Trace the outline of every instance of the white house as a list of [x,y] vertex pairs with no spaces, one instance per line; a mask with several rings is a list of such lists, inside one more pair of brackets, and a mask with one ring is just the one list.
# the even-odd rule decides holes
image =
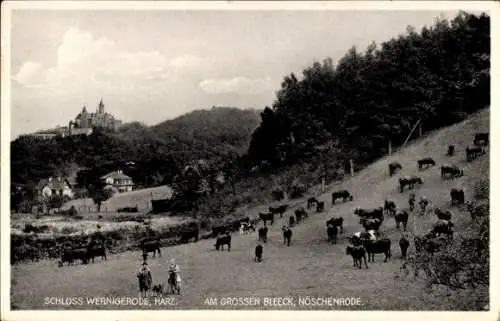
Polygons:
[[123,174],[122,170],[118,170],[109,173],[99,178],[105,183],[105,188],[111,188],[119,192],[127,192],[132,191],[134,185],[131,177],[127,176],[128,175]]
[[37,188],[39,196],[45,198],[49,198],[56,195],[62,196],[66,196],[73,199],[74,194],[70,183],[68,179],[59,177],[53,178],[52,176],[47,179],[42,179],[38,184]]

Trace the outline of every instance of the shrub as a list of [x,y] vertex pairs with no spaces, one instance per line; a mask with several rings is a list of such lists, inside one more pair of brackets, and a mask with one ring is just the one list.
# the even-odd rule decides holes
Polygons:
[[282,188],[280,187],[274,187],[271,193],[273,200],[280,201],[284,199],[285,198],[285,194]]
[[482,180],[477,183],[475,187],[475,198],[480,200],[483,199],[488,199],[489,197],[489,179],[485,179],[487,180]]
[[302,183],[301,183],[296,180],[290,185],[289,190],[289,197],[290,199],[294,199],[302,197],[306,191],[306,186]]

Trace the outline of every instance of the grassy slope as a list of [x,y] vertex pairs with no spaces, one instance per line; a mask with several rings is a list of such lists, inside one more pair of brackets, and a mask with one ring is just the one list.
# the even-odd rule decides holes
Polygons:
[[[489,110],[485,110],[465,121],[431,134],[391,156],[381,159],[360,172],[353,178],[331,187],[331,189],[346,188],[354,193],[355,201],[330,207],[329,192],[318,197],[327,201],[327,213],[313,214],[302,224],[293,229],[292,247],[283,246],[278,223],[271,227],[269,240],[264,249],[264,260],[262,264],[252,263],[253,250],[256,242],[257,235],[233,236],[232,252],[214,252],[213,247],[214,239],[163,249],[161,258],[151,259],[154,282],[166,282],[168,260],[174,256],[183,269],[184,294],[177,299],[179,308],[205,308],[202,301],[209,296],[225,297],[232,296],[271,295],[275,296],[302,295],[345,297],[349,296],[360,297],[363,305],[360,309],[405,310],[409,309],[432,310],[472,309],[477,305],[484,305],[485,293],[480,290],[459,292],[452,295],[443,290],[425,291],[421,281],[416,282],[393,279],[401,266],[400,253],[397,243],[401,234],[395,228],[394,219],[388,217],[381,228],[393,242],[393,258],[387,263],[383,263],[383,256],[379,254],[367,270],[352,269],[352,259],[345,254],[346,235],[360,230],[357,218],[352,213],[356,207],[379,207],[385,198],[392,198],[399,207],[407,207],[408,191],[401,194],[396,190],[397,178],[403,175],[417,174],[416,160],[425,156],[432,156],[439,165],[418,174],[425,179],[424,185],[415,189],[417,196],[426,195],[431,202],[431,210],[436,206],[449,207],[449,190],[452,186],[465,188],[466,199],[473,199],[473,188],[478,181],[489,177],[489,154],[471,163],[465,163],[465,147],[472,144],[474,131],[489,131]],[[91,265],[57,268],[56,263],[48,261],[12,267],[12,303],[19,308],[56,308],[43,305],[43,297],[48,296],[131,296],[137,294],[138,288],[135,274],[140,262],[140,252],[124,252],[111,257],[108,261]],[[326,243],[325,220],[333,215],[342,215],[345,220],[345,235],[340,235],[339,245],[330,245]],[[453,181],[441,181],[438,167],[444,163],[454,163],[464,168],[465,176]],[[420,233],[427,230],[437,218],[428,212],[424,217],[411,216],[408,234]],[[458,238],[472,232],[469,227],[470,217],[465,211],[454,209]],[[387,163],[397,159],[403,166],[403,170],[392,178],[388,178]],[[451,159],[444,155],[449,144],[455,144],[457,155]],[[79,308],[73,305],[65,308]],[[153,306],[145,308],[162,308]]]

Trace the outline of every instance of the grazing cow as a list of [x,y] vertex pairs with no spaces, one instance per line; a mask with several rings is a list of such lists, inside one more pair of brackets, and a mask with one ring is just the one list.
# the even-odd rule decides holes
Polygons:
[[424,214],[429,203],[428,199],[424,196],[421,196],[419,202],[419,204],[422,216]]
[[384,205],[384,211],[386,214],[390,214],[389,213],[393,215],[396,213],[396,206],[394,202],[390,200],[385,200]]
[[398,171],[402,169],[402,165],[398,162],[393,162],[389,164],[389,173],[391,177],[394,174]]
[[447,152],[447,156],[453,156],[455,151],[455,149],[454,145],[449,145],[448,148]]
[[346,248],[346,255],[351,255],[353,258],[353,267],[358,267],[362,270],[362,260],[364,259],[365,266],[368,270],[368,267],[366,257],[366,253],[365,249],[361,246],[352,246],[348,245]]
[[274,222],[274,213],[259,213],[259,217],[263,222],[265,227],[267,221],[271,221],[271,226]]
[[437,217],[441,220],[450,221],[452,217],[452,215],[451,211],[447,210],[443,210],[439,208],[436,208],[434,212]]
[[363,241],[363,245],[368,255],[368,260],[370,263],[370,258],[373,263],[374,261],[374,255],[377,254],[381,253],[385,254],[385,258],[384,262],[388,262],[387,261],[391,256],[391,243],[390,239],[386,238],[382,239],[380,239],[376,241],[371,241],[367,240]]
[[447,236],[451,239],[453,238],[453,228],[454,224],[451,221],[439,220],[433,227],[430,233],[429,234],[433,236],[437,236],[443,234]]
[[330,225],[341,228],[340,229],[340,232],[343,233],[343,221],[344,221],[342,217],[334,217],[329,220],[326,221],[326,224],[327,226]]
[[420,183],[418,184],[423,184],[423,182],[424,182],[422,178],[415,176],[411,176],[413,177],[407,177],[399,178],[399,187],[401,194],[406,186],[407,186],[411,189],[413,189],[415,184]]
[[313,205],[318,203],[318,200],[314,197],[310,197],[307,201],[307,209],[311,208]]
[[487,146],[489,143],[489,133],[476,133],[475,136],[474,141],[474,145],[479,146],[483,146],[483,145]]
[[289,219],[289,226],[294,226],[295,224],[295,218],[294,216],[290,216]]
[[435,162],[431,157],[428,157],[421,159],[417,161],[419,171],[425,167],[426,168],[437,165],[436,164]]
[[463,176],[464,174],[463,170],[460,169],[456,166],[445,165],[441,166],[441,178],[443,179],[448,177],[453,179],[454,178]]
[[377,208],[368,210],[357,208],[355,209],[354,214],[357,215],[362,218],[377,219],[378,219],[383,222],[384,218],[383,213],[384,212],[383,207],[379,207]]
[[231,248],[231,235],[227,234],[225,235],[224,235],[217,237],[215,247],[217,251],[222,250],[223,252],[224,245],[227,245],[228,249],[229,252]]
[[193,228],[188,230],[182,231],[180,233],[180,242],[183,243],[188,243],[190,239],[194,238],[194,242],[197,242],[199,238],[199,229],[197,228]]
[[323,211],[324,210],[324,206],[325,202],[323,201],[319,202],[318,201],[316,208],[316,212],[318,213]]
[[276,207],[270,206],[269,209],[269,213],[274,214],[280,214],[280,218],[282,218],[284,213],[285,213],[288,207],[287,203]]
[[88,263],[87,253],[87,249],[85,248],[77,248],[75,249],[69,248],[65,249],[63,249],[59,263],[59,267],[62,267],[65,262],[67,262],[68,266],[74,264],[72,263],[76,260],[81,260],[83,265]]
[[407,211],[403,210],[395,215],[396,227],[398,230],[399,228],[400,223],[402,223],[404,231],[406,231],[409,215],[409,214]]
[[477,157],[485,154],[485,150],[483,148],[479,147],[473,148],[469,148],[467,145],[466,150],[466,155],[467,161],[471,162],[469,161],[476,159]]
[[416,197],[414,193],[411,193],[409,196],[408,202],[410,211],[413,211],[415,204],[415,197]]
[[465,198],[463,189],[459,189],[453,188],[450,190],[451,204],[452,206],[457,205],[464,204],[465,202]]
[[259,262],[263,261],[262,260],[263,248],[261,244],[258,244],[255,248],[255,256],[254,261]]
[[466,201],[465,204],[467,208],[467,209],[471,215],[471,220],[474,222],[479,223],[478,220],[481,217],[483,217],[489,214],[489,208],[488,204],[482,204],[476,205],[474,202],[470,201]]
[[301,207],[296,210],[295,211],[296,220],[297,224],[299,224],[303,217],[307,217],[308,216],[307,213],[303,207]]
[[[147,296],[147,292],[151,289],[152,281],[153,283],[151,271],[150,272],[149,268],[145,268],[143,269],[137,273],[137,277],[139,281],[139,289],[141,293],[141,296]],[[145,261],[143,264],[146,265]]]
[[362,218],[361,217],[360,222],[365,229],[365,231],[373,230],[378,231],[382,222],[380,219],[372,218]]
[[410,244],[410,243],[406,238],[405,236],[401,236],[403,237],[399,240],[399,244],[401,251],[402,258],[405,259],[407,255],[407,250]]
[[267,242],[267,238],[268,228],[266,227],[260,227],[258,231],[258,237],[259,241],[263,241],[265,243]]
[[362,245],[363,240],[370,240],[375,241],[378,239],[379,235],[378,231],[373,230],[369,230],[367,231],[357,232],[352,235],[352,236],[348,238],[351,243],[355,246]]
[[93,242],[91,242],[87,248],[87,259],[88,261],[92,260],[92,263],[94,263],[94,259],[97,255],[97,257],[101,257],[101,259],[107,260],[106,251],[104,244],[97,244]]
[[160,248],[161,246],[160,241],[156,240],[143,240],[139,246],[140,249],[142,250],[143,254],[146,254],[150,252],[153,252],[153,257],[155,257],[157,251],[159,255],[161,258],[161,253]]
[[346,190],[341,190],[332,193],[332,204],[335,204],[336,199],[342,199],[344,203],[345,202],[348,200],[351,201],[353,200],[353,195],[349,192]]
[[328,241],[332,244],[336,244],[337,242],[337,235],[338,233],[337,226],[332,225],[328,225],[327,227],[327,231]]
[[292,235],[292,230],[288,227],[284,226],[282,227],[282,231],[284,242],[284,244],[287,244],[287,246],[290,246],[290,243]]

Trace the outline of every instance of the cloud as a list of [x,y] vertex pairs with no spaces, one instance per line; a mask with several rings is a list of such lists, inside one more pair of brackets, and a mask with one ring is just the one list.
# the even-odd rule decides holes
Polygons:
[[26,86],[31,85],[38,85],[56,92],[74,92],[93,85],[100,86],[104,85],[121,89],[129,88],[131,83],[139,85],[152,79],[159,79],[166,66],[166,58],[160,53],[156,51],[127,52],[119,49],[113,41],[104,37],[95,39],[90,32],[81,31],[77,28],[71,28],[65,33],[57,50],[57,61],[55,66],[44,70],[40,63],[34,62],[26,62],[21,68],[15,79],[18,83]]
[[35,86],[40,83],[42,79],[42,75],[43,67],[41,64],[30,61],[26,61],[21,67],[17,75],[13,78],[20,84],[26,86]]
[[171,60],[170,64],[175,68],[179,69],[192,68],[197,68],[202,66],[205,62],[205,60],[199,57],[191,55],[184,55],[175,58]]
[[221,78],[204,80],[199,83],[200,88],[207,93],[213,94],[236,93],[244,95],[254,95],[262,93],[273,90],[276,84],[272,80],[270,76],[263,78],[250,79],[245,77],[236,77],[228,79]]

